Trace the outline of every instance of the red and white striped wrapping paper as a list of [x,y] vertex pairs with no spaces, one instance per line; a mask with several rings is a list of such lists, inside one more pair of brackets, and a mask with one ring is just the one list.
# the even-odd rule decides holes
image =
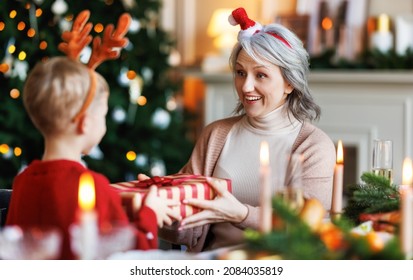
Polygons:
[[[154,184],[158,186],[158,195],[165,198],[174,199],[181,201],[187,198],[194,198],[208,200],[212,200],[215,196],[215,192],[206,180],[206,177],[198,175],[182,174],[176,174],[160,177],[154,177],[150,179],[142,181],[137,180],[133,181],[115,183],[110,185],[123,195],[130,198],[133,193],[133,205],[137,210],[141,205],[144,198],[149,190],[149,187]],[[177,210],[179,210],[183,218],[199,212],[201,209],[188,205],[181,204]],[[232,191],[231,180],[219,178],[213,178],[216,183],[225,187],[231,192]]]

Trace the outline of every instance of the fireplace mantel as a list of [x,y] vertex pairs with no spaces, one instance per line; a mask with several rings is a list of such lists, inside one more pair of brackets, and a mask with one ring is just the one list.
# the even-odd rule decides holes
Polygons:
[[[363,172],[370,170],[371,164],[373,139],[379,138],[393,140],[394,152],[394,183],[401,183],[403,158],[407,156],[412,157],[413,143],[413,71],[336,71],[312,71],[309,76],[310,88],[316,101],[322,107],[322,115],[316,125],[325,131],[336,144],[338,140],[343,140],[343,145],[357,148],[356,173],[358,179]],[[205,73],[193,72],[186,75],[201,78],[206,85],[204,105],[205,112],[204,119],[205,124],[231,115],[236,103],[237,96],[233,87],[231,73]]]

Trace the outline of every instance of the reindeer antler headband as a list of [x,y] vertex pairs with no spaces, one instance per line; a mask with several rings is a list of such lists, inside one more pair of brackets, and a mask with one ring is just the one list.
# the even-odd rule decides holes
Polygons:
[[[240,25],[241,29],[238,34],[238,41],[243,38],[248,37],[250,37],[257,33],[259,33],[262,29],[263,28],[261,24],[250,19],[247,14],[244,8],[236,8],[229,17],[228,20],[229,21],[231,25]],[[265,32],[268,34],[272,36],[281,41],[290,48],[292,48],[290,44],[289,44],[287,40],[277,34],[269,32]]]
[[[118,58],[121,52],[117,49],[125,47],[128,43],[128,39],[124,37],[128,30],[131,20],[131,16],[127,13],[125,13],[120,16],[116,29],[111,23],[105,27],[103,38],[97,37],[93,39],[92,53],[87,65],[90,69],[91,83],[88,93],[82,107],[72,120],[75,121],[87,110],[94,98],[96,87],[96,77],[94,71],[100,64],[106,60]],[[92,36],[89,34],[93,26],[92,23],[88,23],[90,12],[87,10],[83,10],[76,18],[73,23],[72,30],[63,32],[62,36],[63,42],[58,45],[58,49],[64,53],[70,58],[76,61],[78,61],[81,51],[92,42]]]

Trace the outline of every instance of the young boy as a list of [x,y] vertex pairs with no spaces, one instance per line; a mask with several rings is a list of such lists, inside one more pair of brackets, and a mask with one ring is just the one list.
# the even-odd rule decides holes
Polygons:
[[[65,57],[54,57],[45,62],[37,64],[28,77],[24,87],[23,98],[25,107],[31,119],[44,138],[44,153],[42,159],[33,161],[23,172],[16,176],[13,185],[13,191],[6,223],[8,225],[17,225],[23,228],[36,227],[58,227],[63,234],[63,242],[59,259],[75,259],[76,257],[71,250],[69,228],[76,220],[76,214],[78,207],[78,196],[79,176],[86,171],[90,171],[94,177],[96,197],[96,210],[100,226],[109,223],[130,223],[121,204],[121,198],[109,185],[109,181],[104,175],[88,170],[81,162],[81,156],[87,153],[100,142],[106,131],[105,119],[108,109],[109,86],[102,76],[81,63]],[[152,187],[147,196],[143,205],[136,214],[133,222],[136,228],[136,249],[157,249],[157,226],[170,225],[174,219],[180,219],[179,215],[170,208],[180,203],[158,197],[156,188]]]

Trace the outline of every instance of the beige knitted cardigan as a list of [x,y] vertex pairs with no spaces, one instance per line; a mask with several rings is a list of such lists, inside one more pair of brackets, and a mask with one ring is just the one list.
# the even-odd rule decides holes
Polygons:
[[[305,122],[302,127],[293,145],[292,150],[293,153],[299,153],[303,155],[303,188],[305,198],[316,198],[322,203],[325,208],[329,210],[331,205],[333,176],[336,157],[334,144],[328,136],[321,130],[310,123]],[[195,146],[190,159],[180,172],[208,176],[212,176],[215,167],[226,140],[227,135],[235,123],[239,121],[243,116],[236,116],[214,122],[205,127]],[[205,242],[210,225],[206,225],[187,230],[177,231],[177,225],[169,227],[165,227],[159,231],[159,237],[174,244],[179,244],[187,246],[187,250],[193,252],[199,252],[203,250],[205,246]],[[258,227],[259,208],[247,205],[249,212],[246,218],[243,222],[233,225],[241,229]]]

